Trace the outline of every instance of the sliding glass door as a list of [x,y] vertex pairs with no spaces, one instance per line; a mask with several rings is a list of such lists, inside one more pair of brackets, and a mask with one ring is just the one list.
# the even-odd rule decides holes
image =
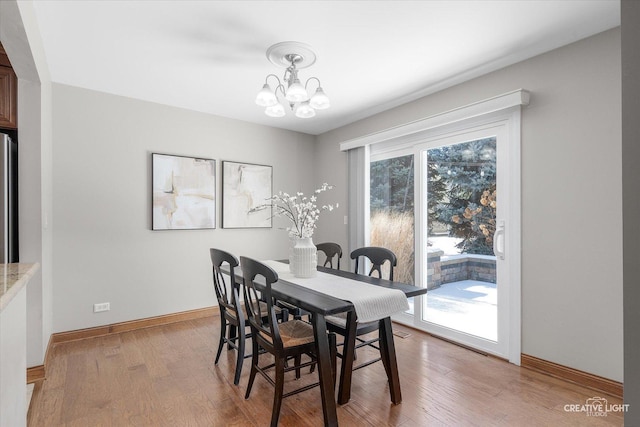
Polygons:
[[499,265],[494,250],[494,239],[500,239],[497,226],[497,214],[501,200],[497,183],[497,137],[489,134],[477,139],[466,139],[470,135],[458,135],[447,138],[440,138],[419,147],[422,164],[422,191],[423,209],[422,234],[426,239],[426,259],[427,271],[422,284],[430,290],[422,301],[420,318],[413,321],[431,332],[480,349],[497,353],[498,333],[499,292],[501,287],[497,283]]
[[514,301],[510,297],[510,261],[519,262],[519,256],[508,257],[508,248],[514,245],[506,240],[507,233],[517,233],[519,220],[511,218],[513,202],[519,202],[519,194],[514,199],[514,191],[520,191],[509,184],[510,174],[515,169],[509,163],[513,156],[509,152],[509,129],[505,122],[496,122],[426,137],[421,141],[397,149],[371,150],[369,173],[369,244],[386,247],[394,251],[398,257],[396,280],[428,288],[427,294],[410,303],[411,310],[393,319],[474,348],[510,359],[519,359],[510,355],[509,342],[511,337],[510,322]]

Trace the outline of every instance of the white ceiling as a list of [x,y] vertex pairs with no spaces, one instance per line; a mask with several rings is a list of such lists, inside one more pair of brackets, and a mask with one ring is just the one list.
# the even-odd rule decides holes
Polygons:
[[[617,26],[620,22],[620,0],[382,1],[110,1],[34,1],[52,81],[311,134],[319,134],[483,74]],[[284,70],[273,65],[266,58],[266,49],[274,43],[291,40],[311,44],[317,55],[316,64],[300,71],[301,80],[317,76],[333,105],[310,119],[298,119],[290,113],[279,119],[267,117],[253,101],[267,74],[274,73],[281,77]]]

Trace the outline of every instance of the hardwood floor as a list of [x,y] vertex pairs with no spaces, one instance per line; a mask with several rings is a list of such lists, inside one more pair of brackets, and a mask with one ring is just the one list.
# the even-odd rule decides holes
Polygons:
[[[217,367],[213,364],[218,336],[219,320],[217,316],[53,345],[47,365],[47,379],[36,386],[28,418],[28,426],[263,426],[269,424],[273,394],[273,388],[258,376],[249,400],[243,399],[250,365],[247,358],[239,387],[233,385],[235,352],[225,350]],[[605,416],[595,417],[579,412],[565,412],[565,405],[584,405],[589,398],[604,397],[611,404],[622,404],[619,399],[473,352],[395,323],[395,330],[410,333],[407,338],[395,338],[403,397],[402,405],[391,405],[383,364],[377,363],[354,373],[351,402],[337,408],[341,426],[594,426],[623,425],[621,412],[610,412]],[[284,399],[280,420],[282,426],[322,426],[319,390],[315,389]],[[314,382],[317,376],[307,372],[300,381]],[[367,360],[367,351],[358,351],[358,360]]]

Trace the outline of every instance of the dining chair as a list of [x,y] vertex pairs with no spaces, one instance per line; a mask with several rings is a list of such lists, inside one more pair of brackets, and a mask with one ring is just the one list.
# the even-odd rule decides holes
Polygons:
[[391,250],[381,247],[370,246],[356,249],[350,253],[350,258],[355,260],[355,273],[359,275],[359,262],[363,257],[369,260],[371,264],[371,268],[368,274],[370,277],[374,271],[377,271],[378,277],[382,278],[382,267],[388,260],[389,264],[389,280],[393,281],[394,274],[394,269],[397,265],[397,257]]
[[[235,349],[237,353],[234,380],[234,384],[238,386],[240,378],[244,359],[252,356],[245,354],[245,347],[246,339],[252,336],[246,332],[247,323],[242,301],[240,297],[239,285],[235,280],[235,268],[239,266],[239,260],[232,254],[216,248],[210,248],[210,255],[213,271],[213,281],[220,312],[220,336],[214,364],[218,364],[223,347],[226,343],[229,349]],[[230,282],[228,287],[221,267],[226,263],[229,267],[229,274]],[[278,308],[276,314],[281,319],[288,316],[288,310]],[[261,300],[260,305],[267,306]]]
[[337,257],[337,264],[336,269],[340,270],[340,260],[342,257],[342,249],[340,245],[336,243],[330,242],[326,242],[324,243],[320,243],[316,245],[317,250],[323,252],[326,258],[323,266],[328,267],[333,269],[333,261],[334,257]]
[[210,248],[210,255],[213,267],[213,281],[216,295],[220,311],[220,322],[221,326],[219,343],[215,360],[217,366],[223,348],[225,343],[231,348],[235,349],[237,353],[234,384],[238,385],[241,373],[243,361],[245,357],[245,341],[250,335],[246,335],[246,329],[245,318],[242,307],[239,303],[240,301],[238,287],[233,279],[230,280],[231,283],[228,287],[221,268],[225,262],[229,265],[230,272],[229,278],[235,277],[235,268],[239,266],[239,260],[233,255],[220,249]]
[[[356,359],[355,354],[356,350],[363,347],[369,346],[380,352],[380,357],[360,363],[353,367],[353,371],[370,365],[381,360],[384,365],[385,371],[389,374],[388,367],[383,356],[385,349],[381,347],[383,342],[381,335],[383,331],[382,327],[384,319],[364,323],[358,322],[356,318],[356,343],[354,351],[354,359]],[[388,260],[390,264],[389,275],[388,279],[393,281],[393,267],[397,266],[397,257],[391,250],[380,247],[362,247],[351,252],[350,257],[356,260],[355,269],[355,274],[360,274],[358,271],[358,259],[363,256],[369,259],[372,266],[369,272],[368,276],[372,276],[376,271],[381,279],[382,277],[382,271],[380,267]],[[341,313],[336,315],[326,316],[327,327],[329,331],[333,332],[346,338],[347,334],[347,318],[346,313]],[[375,338],[362,339],[361,336],[369,334],[377,330],[379,335]],[[338,353],[336,356],[342,358],[344,354]],[[343,346],[344,342],[337,345]]]
[[[313,328],[309,323],[295,319],[284,322],[278,323],[275,312],[276,305],[272,293],[272,284],[278,281],[278,274],[268,266],[250,258],[240,256],[240,261],[244,279],[245,303],[249,321],[252,331],[252,355],[251,369],[245,399],[249,398],[256,375],[258,372],[275,388],[271,422],[272,427],[277,426],[283,398],[308,390],[320,384],[318,382],[284,393],[284,373],[295,370],[296,379],[300,378],[301,368],[314,365],[316,361],[315,351],[316,347]],[[335,385],[336,360],[336,343],[334,334],[329,334],[329,342],[332,361],[332,370]],[[275,357],[273,363],[259,366],[259,352],[261,348]],[[273,368],[275,369],[275,380],[266,372]],[[308,362],[302,363],[302,358],[305,354],[311,358]],[[255,304],[260,300],[261,294],[266,305]],[[290,366],[286,361],[294,359],[294,364]],[[260,284],[260,289],[256,286],[256,282]]]

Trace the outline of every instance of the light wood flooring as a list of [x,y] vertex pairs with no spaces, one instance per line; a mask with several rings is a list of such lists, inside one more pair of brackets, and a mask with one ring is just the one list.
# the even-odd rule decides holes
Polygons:
[[[50,350],[45,380],[35,387],[28,418],[28,426],[267,426],[270,420],[273,390],[263,378],[257,377],[250,399],[244,399],[250,360],[245,360],[240,386],[233,386],[234,352],[225,350],[218,366],[213,364],[219,331],[219,316],[88,339],[56,344]],[[621,400],[468,350],[394,323],[395,330],[410,333],[407,338],[395,338],[404,401],[399,406],[391,404],[383,366],[378,363],[354,372],[350,403],[337,407],[340,426],[603,426],[624,424],[622,414],[609,412],[606,417],[591,417],[583,413],[564,412],[567,404],[585,404],[588,398],[605,397],[609,404],[621,404]],[[315,389],[284,399],[280,420],[282,426],[322,426],[319,390]],[[316,380],[317,376],[307,372],[300,381],[291,380],[295,388],[303,382]],[[367,351],[358,351],[358,361],[367,360]]]

